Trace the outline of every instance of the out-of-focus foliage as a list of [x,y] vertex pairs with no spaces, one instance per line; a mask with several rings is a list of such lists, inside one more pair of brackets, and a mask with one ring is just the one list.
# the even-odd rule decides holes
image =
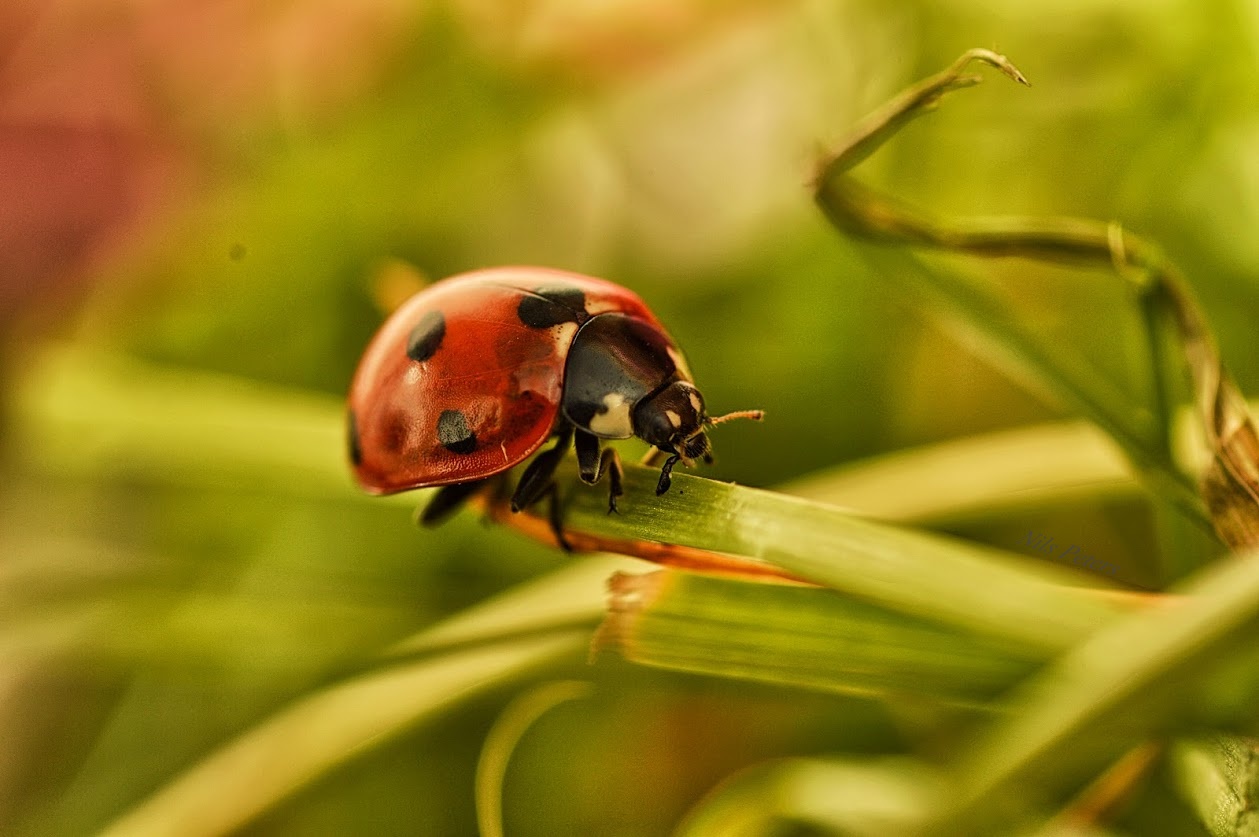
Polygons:
[[[1118,220],[1160,244],[1197,290],[1243,392],[1258,392],[1259,221],[1259,12],[1244,2],[1080,0],[1050,8],[1017,2],[509,2],[505,0],[101,3],[13,0],[0,9],[0,324],[5,411],[0,418],[0,833],[94,832],[239,735],[375,665],[381,651],[503,590],[562,566],[566,558],[466,515],[434,532],[411,526],[410,502],[359,497],[343,468],[335,416],[361,347],[410,281],[406,263],[431,278],[489,264],[536,263],[602,275],[639,291],[679,340],[713,409],[766,408],[765,424],[731,424],[713,434],[719,461],[704,475],[765,486],[899,448],[1061,417],[1059,408],[1024,392],[824,223],[806,187],[817,157],[873,106],[977,44],[1013,57],[1034,86],[1023,92],[985,85],[921,120],[861,168],[862,178],[946,214],[1065,214]],[[522,737],[502,786],[508,835],[663,835],[736,771],[780,757],[820,757],[898,798],[923,777],[879,756],[960,757],[975,716],[899,695],[876,700],[641,669],[606,653],[589,666],[576,655],[481,692],[305,785],[249,826],[252,833],[472,834],[475,763],[486,734],[511,697],[544,677],[591,679],[593,696],[555,708]],[[1148,496],[1103,488],[1018,505],[1003,497],[944,523],[955,533],[1048,562],[1073,545],[1117,569],[1112,577],[1157,587],[1210,560],[1219,549]],[[1141,325],[1127,290],[1104,271],[947,259],[1008,303],[1028,328],[1094,362],[1121,391],[1143,392]],[[1212,749],[1179,749],[1169,771],[1154,771],[1113,826],[1128,833],[1202,834],[1194,812],[1233,809],[1202,794]],[[924,477],[899,488],[906,508],[948,507],[950,466],[926,458]],[[547,613],[576,597],[548,593]]]

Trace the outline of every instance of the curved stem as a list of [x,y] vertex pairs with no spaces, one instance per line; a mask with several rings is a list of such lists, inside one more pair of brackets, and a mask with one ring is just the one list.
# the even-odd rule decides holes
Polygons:
[[[1129,283],[1138,297],[1147,336],[1153,386],[1152,404],[1143,408],[1105,387],[1069,372],[1070,364],[1026,331],[981,316],[1001,307],[975,290],[935,277],[955,302],[950,307],[978,330],[1003,339],[1021,362],[1055,393],[1091,417],[1121,445],[1145,481],[1204,527],[1212,519],[1192,478],[1175,467],[1170,440],[1172,405],[1166,385],[1168,369],[1158,324],[1170,321],[1182,344],[1192,383],[1214,453],[1221,445],[1220,405],[1224,403],[1234,423],[1242,423],[1236,408],[1244,403],[1224,374],[1211,334],[1184,281],[1153,245],[1113,224],[1077,218],[940,219],[855,181],[848,173],[915,117],[935,107],[946,93],[978,84],[982,77],[964,72],[974,62],[988,63],[1016,82],[1029,83],[1007,58],[986,50],[970,50],[947,69],[911,87],[866,119],[846,143],[821,162],[814,184],[816,202],[835,227],[849,234],[885,243],[908,244],[984,257],[1019,257],[1037,260],[1108,266]],[[1259,483],[1242,473],[1231,481],[1248,486],[1259,510]]]

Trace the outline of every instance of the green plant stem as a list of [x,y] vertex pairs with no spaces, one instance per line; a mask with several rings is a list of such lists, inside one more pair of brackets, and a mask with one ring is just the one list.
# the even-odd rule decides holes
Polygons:
[[605,489],[566,482],[565,520],[574,530],[600,533],[603,537],[662,542],[764,561],[800,577],[876,605],[987,636],[1003,638],[1050,652],[1065,650],[1128,608],[1071,586],[1083,578],[1065,568],[1045,565],[995,549],[866,520],[831,507],[776,493],[716,482],[675,472],[674,487],[661,497],[654,494],[656,471],[627,465],[620,515],[607,514]]
[[588,683],[577,681],[561,681],[545,684],[517,698],[505,709],[487,735],[476,769],[475,790],[479,837],[504,837],[502,810],[502,791],[511,754],[528,729],[542,716],[556,706],[564,702],[588,696],[594,688]]
[[1098,423],[1121,445],[1150,486],[1205,527],[1211,522],[1193,481],[1175,467],[1169,444],[1171,408],[1164,385],[1166,364],[1159,329],[1153,323],[1171,317],[1186,345],[1186,354],[1200,394],[1211,389],[1218,360],[1197,307],[1177,273],[1150,244],[1112,224],[1069,218],[1013,218],[942,221],[856,182],[848,173],[914,118],[934,107],[946,93],[978,84],[982,77],[963,73],[973,62],[986,63],[1023,85],[1027,79],[1004,57],[987,50],[970,50],[944,71],[913,86],[863,122],[851,138],[821,164],[815,182],[815,199],[828,218],[839,230],[884,243],[915,245],[985,257],[1015,256],[1039,260],[1108,265],[1129,281],[1141,300],[1154,382],[1153,408],[1140,411],[1099,385],[1096,371],[1078,369],[1058,351],[1050,351],[1001,313],[999,304],[974,289],[917,265],[918,285],[934,284],[954,315],[963,318],[971,329],[1005,345],[1003,350],[1051,391]]

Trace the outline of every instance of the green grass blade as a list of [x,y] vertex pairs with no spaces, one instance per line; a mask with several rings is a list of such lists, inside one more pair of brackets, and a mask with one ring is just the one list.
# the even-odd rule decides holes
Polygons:
[[[394,646],[386,654],[386,665],[309,695],[211,753],[115,821],[115,834],[215,834],[238,828],[330,770],[462,700],[565,658],[580,657],[588,648],[591,631],[602,614],[607,574],[634,565],[624,558],[591,557],[477,605]],[[584,618],[587,627],[573,627]]]
[[1209,532],[1209,517],[1192,479],[1175,467],[1163,445],[1166,434],[1153,413],[1113,384],[1082,357],[1067,347],[1050,347],[1019,324],[996,300],[973,283],[939,265],[929,265],[908,252],[883,247],[865,246],[862,251],[874,269],[909,285],[927,301],[926,310],[943,312],[945,320],[975,349],[1028,388],[1093,421],[1120,445],[1150,484]]
[[[933,823],[927,834],[970,833],[981,823],[1005,819],[1009,806],[1035,787],[1045,792],[1070,786],[1152,734],[1185,717],[1223,716],[1232,711],[1248,713],[1259,694],[1259,674],[1254,669],[1251,645],[1259,627],[1259,562],[1252,557],[1216,565],[1200,574],[1177,601],[1127,617],[1099,632],[1037,677],[1009,703],[1009,715],[967,753],[955,772],[958,782],[951,805]],[[1234,664],[1225,669],[1218,664],[1231,651]]]
[[835,508],[776,493],[677,475],[672,490],[660,497],[654,495],[655,473],[635,466],[626,471],[626,495],[619,515],[607,515],[604,490],[574,487],[565,509],[566,521],[575,529],[598,532],[616,538],[657,540],[764,560],[799,576],[883,607],[968,631],[1007,639],[1050,652],[1065,650],[1111,619],[1120,606],[1084,595],[1067,585],[1084,582],[1082,577],[1064,569],[968,543],[861,519]]
[[923,762],[902,758],[868,761],[796,758],[752,767],[733,777],[697,805],[676,832],[677,837],[756,837],[780,833],[775,825],[783,820],[816,824],[827,828],[826,833],[873,837],[904,833],[919,822],[935,802],[941,789],[938,775]]
[[749,582],[668,571],[643,576],[619,576],[613,580],[609,616],[599,636],[632,662],[668,669],[837,692],[915,697],[970,704],[987,702],[1043,663],[1044,653],[889,611],[819,588]]
[[[211,373],[164,368],[80,346],[67,346],[45,352],[16,398],[17,433],[23,440],[18,461],[45,471],[79,477],[126,476],[157,479],[163,483],[237,487],[243,482],[297,496],[367,498],[353,486],[346,456],[343,404],[340,399]],[[404,496],[393,500],[414,505],[414,500]]]
[[328,770],[471,695],[519,677],[539,667],[583,653],[589,638],[584,631],[567,631],[475,648],[362,676],[304,698],[208,756],[141,803],[115,820],[103,833],[118,837],[177,834],[187,837],[224,834],[235,830]]
[[975,435],[899,451],[815,473],[784,486],[785,493],[852,509],[879,520],[939,524],[1018,513],[1086,499],[1097,500],[1138,495],[1138,487],[1119,448],[1092,423],[1078,421],[1041,424]]

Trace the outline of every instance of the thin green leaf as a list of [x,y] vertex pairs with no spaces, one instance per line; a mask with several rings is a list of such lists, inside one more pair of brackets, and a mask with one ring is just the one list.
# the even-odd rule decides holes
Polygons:
[[583,652],[589,637],[584,631],[567,631],[475,648],[363,676],[304,698],[210,755],[109,825],[103,833],[118,837],[219,835],[238,829],[275,804],[330,769],[468,697],[556,661]]
[[[609,572],[632,565],[624,559],[594,556],[469,609],[394,646],[385,656],[391,663],[305,697],[204,758],[115,821],[115,834],[211,835],[238,828],[330,770],[467,698],[561,659],[586,652],[592,627],[603,613],[604,584]],[[412,663],[399,659],[418,656]]]
[[[1006,817],[1011,806],[1025,801],[1032,787],[1045,793],[1071,785],[1147,737],[1179,719],[1248,711],[1259,694],[1259,676],[1254,672],[1251,646],[1259,625],[1259,562],[1252,557],[1217,565],[1199,574],[1176,601],[1129,616],[1100,631],[1035,678],[1009,702],[1009,715],[968,751],[956,769],[957,786],[947,809],[936,816],[926,834],[968,833]],[[1221,657],[1229,652],[1239,655],[1227,670],[1229,688],[1220,692],[1210,674],[1220,672]]]
[[680,837],[756,837],[780,833],[775,827],[783,821],[805,822],[825,828],[829,833],[875,837],[903,833],[921,820],[936,801],[942,789],[939,775],[922,761],[898,758],[864,762],[833,759],[792,759],[755,766],[733,777],[699,803],[675,833]]
[[635,663],[702,674],[848,693],[912,696],[950,702],[985,703],[1043,663],[1043,653],[876,607],[820,588],[758,583],[667,571],[637,576],[619,575],[612,581],[608,616],[599,637]]
[[1094,368],[1083,356],[1068,347],[1047,344],[1015,319],[988,291],[939,264],[928,264],[906,251],[866,246],[862,251],[876,271],[905,283],[926,300],[925,309],[937,314],[978,355],[984,357],[1030,390],[1093,421],[1122,447],[1147,480],[1193,518],[1206,522],[1203,506],[1192,480],[1171,465],[1168,454],[1160,446],[1166,434],[1148,408],[1137,403]]
[[783,495],[678,474],[673,489],[661,496],[654,496],[655,472],[632,466],[627,468],[621,514],[608,516],[604,489],[575,486],[564,509],[566,525],[616,538],[654,540],[763,560],[794,574],[883,607],[975,633],[1007,639],[1049,652],[1063,651],[1105,623],[1122,608],[1118,604],[1085,595],[1069,585],[1085,583],[1083,577],[1060,567],[1046,565],[993,549],[862,519],[834,508]]
[[783,487],[786,493],[853,509],[880,520],[936,524],[1007,514],[1088,498],[1095,500],[1121,496],[1137,496],[1138,488],[1118,446],[1093,424],[1077,421],[1035,425],[970,436],[900,451],[816,473]]
[[[275,387],[229,376],[163,368],[79,346],[68,346],[45,352],[15,402],[22,444],[20,454],[30,467],[77,476],[126,475],[178,484],[240,486],[242,481],[299,496],[367,497],[353,487],[346,458],[343,404],[336,398]],[[414,499],[403,496],[392,501],[414,505]]]

